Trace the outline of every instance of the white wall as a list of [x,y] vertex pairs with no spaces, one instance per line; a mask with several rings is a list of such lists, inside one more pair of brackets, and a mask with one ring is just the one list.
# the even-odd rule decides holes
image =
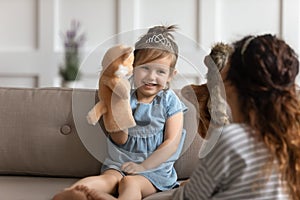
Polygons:
[[202,63],[203,57],[208,52],[211,45],[216,41],[231,42],[248,34],[273,33],[286,40],[296,51],[300,52],[300,5],[299,0],[176,0],[49,0],[0,0],[0,86],[33,87],[45,87],[58,86],[58,66],[63,62],[62,55],[63,51],[59,34],[69,28],[71,19],[78,19],[82,24],[82,29],[86,34],[87,38],[83,54],[86,59],[81,68],[83,75],[82,80],[85,88],[96,88],[100,66],[101,57],[108,46],[118,42],[128,43],[128,45],[133,45],[139,35],[145,32],[149,26],[164,24],[178,24],[180,29],[176,37],[180,47],[180,58],[177,66],[179,73],[173,87],[179,88],[186,84],[195,83],[200,83],[204,81],[205,68]]

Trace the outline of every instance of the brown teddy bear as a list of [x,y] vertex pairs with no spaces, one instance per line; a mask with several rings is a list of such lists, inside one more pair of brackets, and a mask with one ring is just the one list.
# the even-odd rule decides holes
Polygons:
[[219,72],[221,72],[226,63],[228,58],[232,51],[232,47],[230,45],[222,43],[216,43],[212,48],[210,54],[204,58],[204,63],[208,67],[207,80],[207,84],[197,85],[192,84],[184,87],[181,91],[182,95],[188,100],[195,106],[197,110],[198,126],[198,134],[203,138],[205,138],[210,123],[214,126],[220,126],[229,123],[230,119],[225,99],[223,99],[222,89],[220,87],[220,81],[222,81]]
[[95,125],[103,114],[103,120],[106,131],[110,133],[123,131],[123,132],[127,133],[128,128],[135,126],[136,124],[132,114],[132,111],[130,105],[130,91],[131,87],[127,77],[132,74],[133,66],[132,66],[134,58],[133,52],[133,48],[122,45],[117,45],[110,48],[105,54],[102,61],[102,65],[103,69],[100,76],[99,83],[99,88],[98,92],[99,102],[88,112],[87,119],[88,123]]

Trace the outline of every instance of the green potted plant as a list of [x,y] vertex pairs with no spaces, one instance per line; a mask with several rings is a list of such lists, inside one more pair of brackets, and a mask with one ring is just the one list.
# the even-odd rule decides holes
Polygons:
[[83,34],[79,34],[80,24],[77,20],[72,20],[70,29],[66,31],[67,32],[61,36],[63,36],[64,48],[64,64],[61,65],[59,69],[59,74],[61,75],[62,79],[62,86],[67,87],[73,87],[69,85],[72,84],[80,79],[80,48],[83,44],[85,40],[85,35]]

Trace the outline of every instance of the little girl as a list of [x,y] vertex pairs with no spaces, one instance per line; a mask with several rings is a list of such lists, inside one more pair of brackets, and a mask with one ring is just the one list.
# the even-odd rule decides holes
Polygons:
[[148,33],[141,37],[135,46],[135,56],[133,77],[133,81],[135,88],[131,94],[131,107],[137,126],[128,130],[128,137],[124,144],[120,144],[114,141],[118,136],[110,137],[108,141],[108,148],[109,156],[103,163],[101,175],[84,178],[55,196],[53,200],[73,199],[88,200],[112,199],[139,200],[147,196],[157,192],[171,189],[178,186],[176,172],[173,165],[178,158],[183,146],[185,135],[185,131],[183,128],[183,114],[186,110],[186,107],[169,87],[169,82],[176,73],[175,66],[178,56],[178,46],[174,41],[171,33],[177,28],[174,26],[157,26],[149,29]]

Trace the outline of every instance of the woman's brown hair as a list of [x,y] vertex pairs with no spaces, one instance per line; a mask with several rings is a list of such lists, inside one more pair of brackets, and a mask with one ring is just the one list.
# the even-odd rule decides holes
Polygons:
[[299,63],[298,58],[293,49],[282,40],[270,34],[255,37],[248,36],[239,41],[234,44],[234,51],[229,60],[229,68],[227,76],[225,80],[230,82],[237,89],[238,97],[241,102],[241,108],[245,122],[255,129],[255,135],[263,141],[271,153],[273,159],[277,160],[278,168],[282,178],[287,184],[287,186],[292,200],[300,200],[300,103],[295,80],[299,70]]

